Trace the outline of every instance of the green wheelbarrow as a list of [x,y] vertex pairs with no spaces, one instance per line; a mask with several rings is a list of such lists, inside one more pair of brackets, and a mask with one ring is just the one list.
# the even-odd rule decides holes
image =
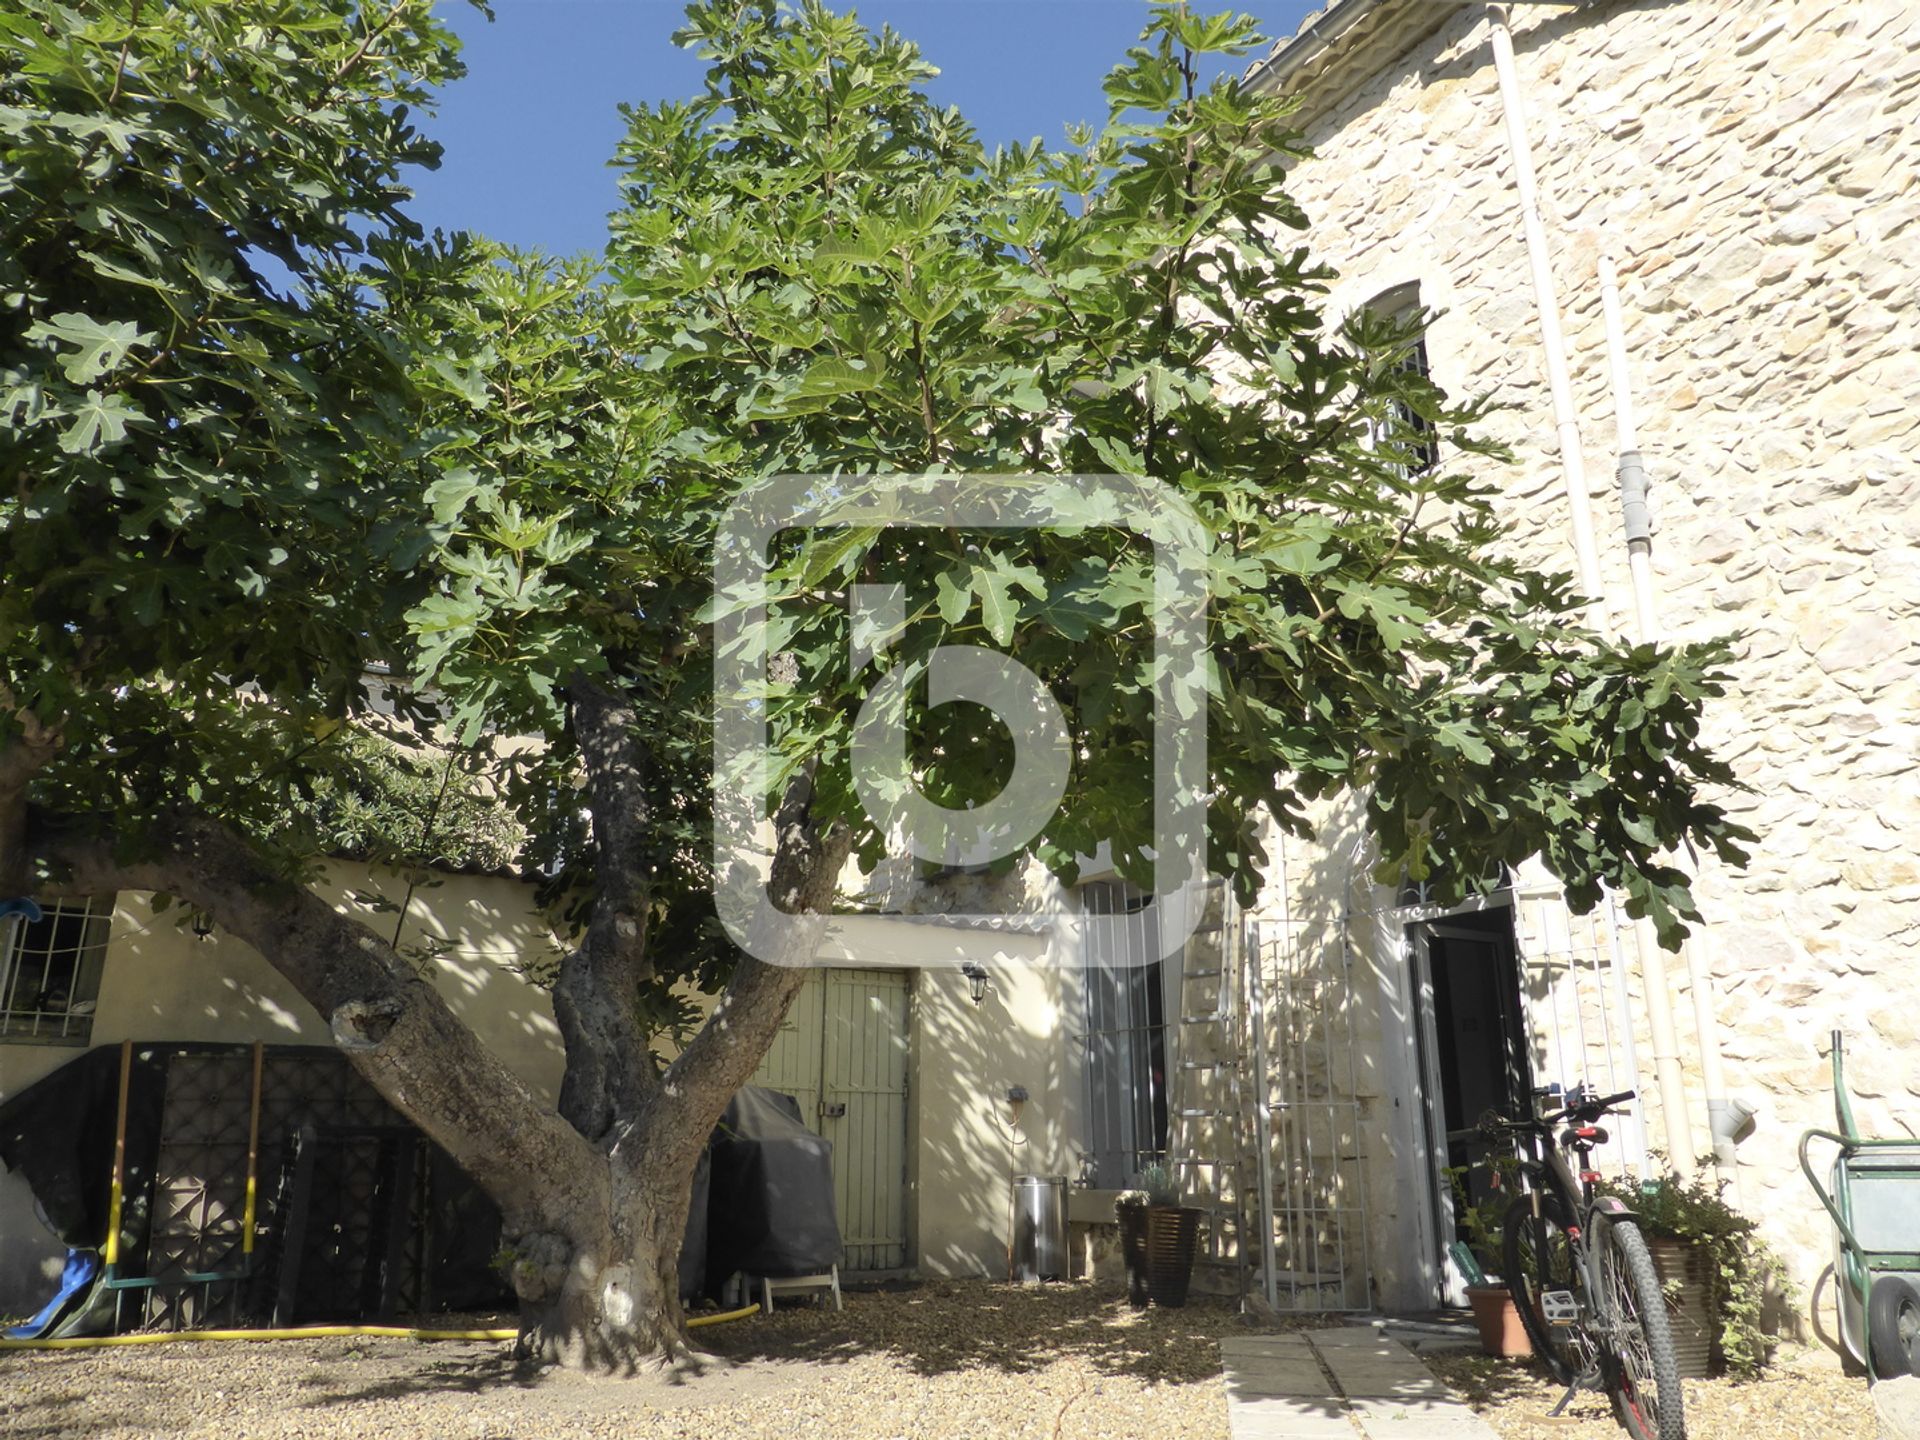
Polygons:
[[[1834,1223],[1834,1271],[1838,1301],[1840,1340],[1850,1356],[1867,1369],[1870,1380],[1920,1373],[1920,1138],[1868,1139],[1858,1133],[1845,1083],[1843,1037],[1835,1030],[1831,1041],[1837,1131],[1815,1129],[1805,1132],[1799,1146],[1800,1167]],[[1824,1184],[1816,1171],[1811,1152],[1817,1141],[1836,1147]]]

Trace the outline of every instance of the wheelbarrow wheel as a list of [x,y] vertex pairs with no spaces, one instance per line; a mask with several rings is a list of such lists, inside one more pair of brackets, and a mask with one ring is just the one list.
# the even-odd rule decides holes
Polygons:
[[1869,1297],[1867,1321],[1868,1339],[1874,1374],[1877,1378],[1920,1374],[1920,1287],[1909,1277],[1899,1274],[1882,1274],[1874,1280]]

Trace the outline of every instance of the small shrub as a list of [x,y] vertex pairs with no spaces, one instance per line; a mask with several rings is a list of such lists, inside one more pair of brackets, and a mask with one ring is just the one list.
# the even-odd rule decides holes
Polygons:
[[1601,1191],[1619,1198],[1639,1215],[1646,1236],[1696,1243],[1708,1250],[1715,1277],[1714,1306],[1719,1327],[1719,1345],[1730,1375],[1755,1379],[1767,1368],[1776,1339],[1762,1325],[1770,1293],[1790,1298],[1785,1266],[1757,1232],[1757,1222],[1734,1209],[1723,1197],[1724,1185],[1710,1177],[1709,1161],[1703,1158],[1692,1179],[1683,1180],[1671,1171],[1638,1182],[1602,1182]]

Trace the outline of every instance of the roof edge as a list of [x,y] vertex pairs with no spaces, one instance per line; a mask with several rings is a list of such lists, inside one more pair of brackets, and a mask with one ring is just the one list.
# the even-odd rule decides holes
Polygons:
[[[1324,9],[1307,17],[1292,36],[1277,43],[1264,58],[1249,67],[1241,83],[1258,91],[1287,91],[1302,99],[1302,119],[1347,89],[1361,76],[1369,76],[1433,33],[1464,9],[1492,9],[1492,3],[1578,9],[1592,0],[1332,0]],[[1392,50],[1377,57],[1377,63],[1365,64],[1370,47]],[[1322,93],[1330,84],[1337,89],[1333,98]]]
[[[1253,88],[1278,89],[1315,62],[1331,56],[1355,28],[1378,12],[1391,8],[1430,8],[1437,12],[1459,10],[1481,0],[1334,0],[1326,8],[1309,15],[1292,37],[1278,42],[1265,58],[1249,68],[1242,82]],[[1560,0],[1560,3],[1578,3],[1578,0]]]

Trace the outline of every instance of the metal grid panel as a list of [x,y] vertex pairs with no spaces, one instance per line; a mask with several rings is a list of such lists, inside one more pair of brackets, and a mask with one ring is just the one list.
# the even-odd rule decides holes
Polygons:
[[1179,958],[1178,1023],[1172,1073],[1171,1163],[1184,1202],[1205,1212],[1194,1284],[1205,1290],[1243,1295],[1251,1273],[1243,1173],[1253,1131],[1243,1087],[1248,1030],[1237,916],[1222,884],[1215,883],[1189,900],[1201,904],[1201,916]]
[[320,1136],[316,1143],[293,1323],[309,1323],[346,1316],[379,1317],[419,1309],[421,1290],[418,1262],[422,1249],[416,1234],[425,1206],[415,1203],[424,1181],[423,1151],[410,1129],[397,1127],[373,1132]]
[[1256,1080],[1267,1130],[1263,1164],[1261,1256],[1265,1297],[1274,1309],[1307,1312],[1365,1311],[1372,1306],[1364,1146],[1354,1017],[1359,1006],[1345,921],[1315,931],[1292,915],[1282,869],[1283,909],[1281,917],[1248,922],[1247,959],[1250,1005],[1261,1012]]
[[187,1283],[186,1276],[236,1270],[241,1254],[252,1058],[246,1049],[182,1047],[170,1054],[153,1183],[145,1275],[159,1284],[128,1293],[144,1328],[173,1330],[239,1319],[237,1309],[264,1310],[275,1274],[287,1259],[283,1245],[294,1137],[303,1126],[318,1127],[310,1199],[297,1259],[299,1319],[336,1320],[424,1306],[429,1146],[336,1052],[270,1049],[262,1065],[259,1255],[268,1262],[257,1270],[242,1306],[234,1284]]
[[250,1053],[178,1054],[170,1057],[155,1170],[146,1273],[164,1285],[141,1293],[143,1324],[168,1330],[206,1325],[224,1310],[234,1291],[231,1285],[174,1287],[191,1275],[232,1270],[240,1265],[252,1065]]
[[110,896],[79,902],[57,902],[45,907],[42,919],[31,922],[17,916],[0,922],[0,1039],[83,1045],[89,1040],[115,900]]

